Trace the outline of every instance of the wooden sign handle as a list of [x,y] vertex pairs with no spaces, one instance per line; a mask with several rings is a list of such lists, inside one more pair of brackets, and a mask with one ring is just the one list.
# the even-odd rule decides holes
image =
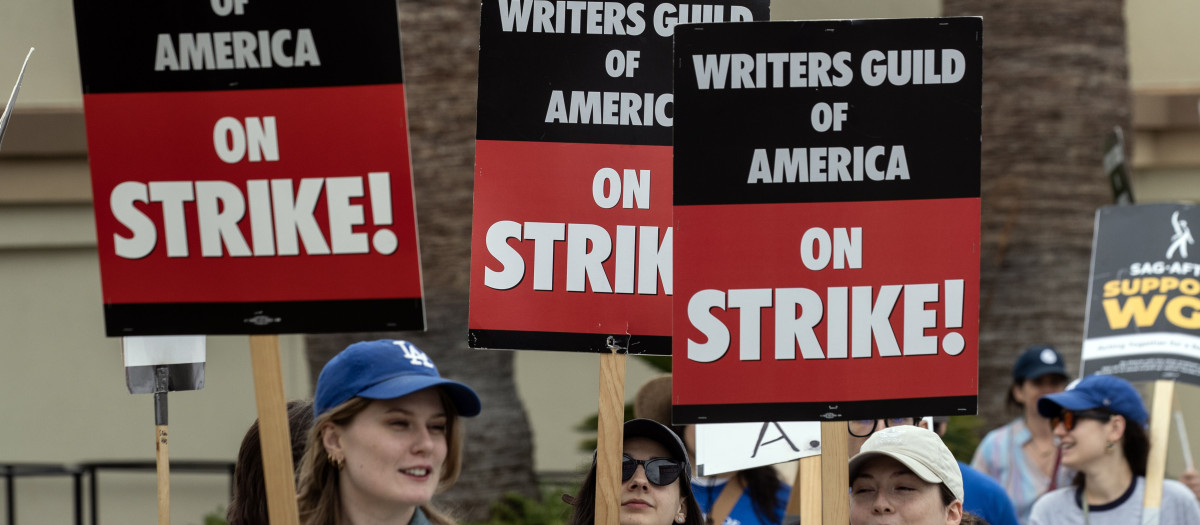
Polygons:
[[169,501],[170,497],[169,480],[168,425],[156,425],[156,457],[157,489],[158,521],[159,525],[170,525],[170,512]]
[[1159,380],[1154,383],[1152,409],[1150,416],[1150,449],[1147,467],[1143,508],[1147,510],[1144,515],[1143,525],[1154,525],[1158,523],[1158,511],[1161,505],[1171,418],[1171,408],[1174,395],[1175,382],[1170,380]]
[[258,415],[264,476],[267,493],[268,514],[273,525],[299,525],[293,464],[286,403],[284,396],[278,335],[250,335],[250,347]]
[[601,354],[598,419],[595,518],[595,525],[619,525],[620,491],[621,484],[620,467],[623,442],[624,407],[624,392],[626,355],[614,352]]
[[820,523],[829,525],[849,523],[849,505],[848,438],[848,423],[843,421],[821,423],[821,477],[820,481],[822,510]]
[[798,461],[798,467],[788,504],[785,523],[791,523],[797,521],[801,523],[821,523],[822,517],[822,490],[821,478],[822,458],[821,454],[802,458]]

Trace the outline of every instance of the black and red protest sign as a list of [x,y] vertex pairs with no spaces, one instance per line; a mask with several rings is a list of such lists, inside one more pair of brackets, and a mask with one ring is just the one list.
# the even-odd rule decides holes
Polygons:
[[606,351],[610,346],[633,353],[666,355],[670,353],[673,236],[671,218],[673,104],[671,56],[673,30],[680,23],[767,20],[768,0],[746,0],[690,4],[663,2],[543,2],[531,0],[483,0],[481,20],[479,97],[472,249],[469,342],[472,347],[582,351]]
[[1097,211],[1082,356],[1081,375],[1101,374],[1116,375],[1132,381],[1174,380],[1200,384],[1200,306],[1200,254],[1191,225],[1200,225],[1200,207],[1186,204],[1159,203],[1137,205],[1107,206]]
[[675,423],[829,420],[975,413],[977,390],[980,204],[981,21],[977,18],[782,22],[678,27],[675,51],[675,275],[673,361]]
[[180,3],[140,1],[111,4],[76,1],[75,10],[107,332],[109,336],[180,334],[251,334],[424,329],[424,318],[397,13],[393,0],[374,0],[344,4],[308,1],[244,0]]

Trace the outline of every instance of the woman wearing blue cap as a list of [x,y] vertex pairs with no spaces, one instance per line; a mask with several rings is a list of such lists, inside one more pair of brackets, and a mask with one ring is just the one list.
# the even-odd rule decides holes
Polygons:
[[[1055,436],[1061,443],[1063,464],[1077,471],[1071,487],[1064,487],[1046,494],[1035,503],[1030,518],[1030,525],[1088,524],[1093,525],[1143,523],[1143,505],[1149,444],[1145,426],[1148,420],[1148,414],[1138,393],[1128,382],[1115,376],[1093,375],[1082,379],[1073,389],[1042,397],[1037,404],[1039,412],[1050,419]],[[1164,479],[1158,524],[1179,525],[1200,523],[1200,506],[1190,491],[1182,483]]]
[[971,466],[996,480],[1005,490],[1014,504],[1020,523],[1027,523],[1030,511],[1036,499],[1049,490],[1069,484],[1072,473],[1057,467],[1058,451],[1048,419],[1038,414],[1037,401],[1041,396],[1062,391],[1067,383],[1067,375],[1062,356],[1052,347],[1045,345],[1035,345],[1026,349],[1014,364],[1012,372],[1013,381],[1008,393],[1007,404],[1021,413],[1020,417],[988,433],[980,443],[971,462]]
[[380,340],[352,344],[328,362],[319,376],[314,401],[315,420],[300,467],[298,500],[301,522],[306,525],[394,524],[399,525],[451,525],[455,522],[430,506],[432,496],[449,488],[456,480],[461,466],[463,435],[459,416],[476,416],[480,411],[480,399],[469,386],[441,378],[429,357],[408,341]]

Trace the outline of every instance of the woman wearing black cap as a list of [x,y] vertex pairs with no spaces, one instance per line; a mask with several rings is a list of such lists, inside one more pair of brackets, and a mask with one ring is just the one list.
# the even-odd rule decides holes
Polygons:
[[480,412],[479,398],[469,386],[441,378],[429,357],[407,341],[383,340],[352,344],[332,359],[320,373],[314,398],[315,422],[300,466],[298,504],[303,525],[353,525],[366,523],[404,525],[451,525],[455,522],[434,509],[429,503],[434,494],[448,489],[456,480],[461,466],[463,437],[459,416],[474,416]]
[[[693,497],[686,473],[690,471],[690,463],[682,441],[667,427],[648,419],[633,419],[625,423],[623,434],[622,482],[620,496],[619,521],[620,525],[703,525],[701,514]],[[574,509],[568,523],[572,525],[594,525],[595,515],[596,466],[594,461],[578,494],[573,500]]]
[[1027,348],[1013,365],[1013,383],[1008,393],[1008,405],[1021,411],[1022,416],[988,433],[980,443],[970,465],[998,481],[1012,499],[1021,523],[1027,523],[1030,510],[1035,500],[1049,490],[1069,483],[1072,473],[1056,467],[1058,451],[1048,419],[1037,412],[1037,401],[1041,396],[1062,391],[1067,382],[1066,372],[1061,355],[1052,347],[1040,345]]
[[[1145,430],[1148,414],[1137,391],[1125,379],[1104,375],[1092,375],[1081,380],[1073,389],[1043,397],[1037,403],[1039,413],[1051,419],[1055,435],[1062,443],[1062,463],[1078,471],[1071,487],[1065,487],[1046,494],[1035,503],[1030,518],[1030,525],[1090,524],[1094,525],[1143,523],[1143,502],[1146,489],[1145,477],[1150,443]],[[1200,506],[1190,491],[1178,481],[1164,479],[1158,524],[1179,525],[1200,523]]]

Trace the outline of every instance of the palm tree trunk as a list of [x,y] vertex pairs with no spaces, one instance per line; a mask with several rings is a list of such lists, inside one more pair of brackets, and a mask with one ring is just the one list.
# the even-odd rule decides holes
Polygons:
[[1101,162],[1104,136],[1117,125],[1129,131],[1131,99],[1126,51],[1124,4],[1121,0],[1072,0],[1049,2],[1029,0],[989,1],[944,0],[944,16],[982,16],[984,49],[982,165],[982,215],[980,345],[980,413],[990,429],[1012,417],[1002,409],[1015,358],[1028,344],[1051,343],[1065,355],[1070,373],[1077,372],[1082,338],[1095,209],[1113,201]]
[[467,444],[463,472],[455,487],[434,499],[443,508],[454,509],[461,520],[484,521],[489,504],[508,491],[537,498],[530,426],[513,379],[513,352],[469,349],[466,344],[475,127],[480,3],[476,0],[407,0],[399,4],[410,134],[427,315],[428,332],[314,335],[305,338],[313,381],[326,361],[352,341],[384,337],[397,337],[411,340],[432,357],[442,374],[471,385],[481,396],[485,408],[480,416],[467,421]]

